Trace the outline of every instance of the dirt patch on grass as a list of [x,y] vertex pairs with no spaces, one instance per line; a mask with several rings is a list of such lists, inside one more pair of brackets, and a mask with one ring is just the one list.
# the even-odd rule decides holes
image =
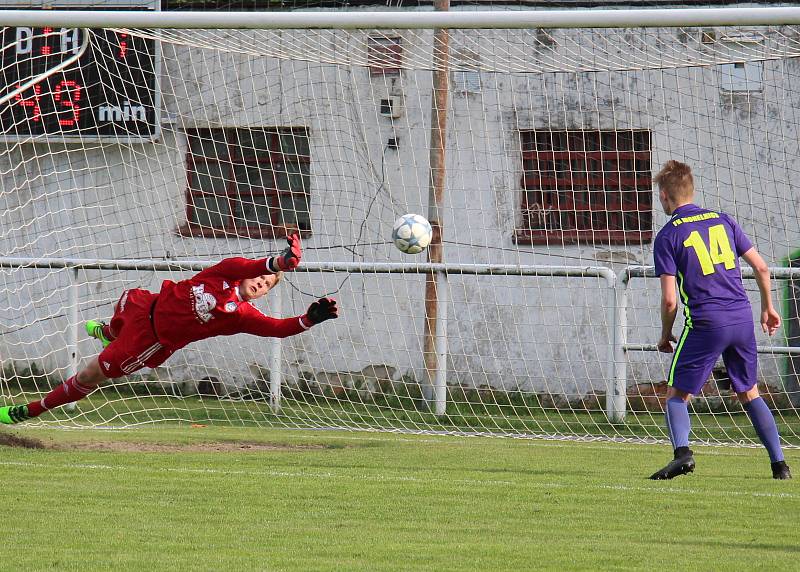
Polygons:
[[28,437],[24,437],[11,433],[0,431],[0,446],[31,449],[43,449],[48,448],[44,443],[37,439]]
[[51,440],[48,444],[36,438],[21,436],[11,432],[0,430],[0,446],[30,449],[43,449],[61,451],[98,451],[121,452],[166,452],[175,453],[236,452],[293,451],[320,450],[334,447],[322,444],[296,444],[253,442],[166,443],[158,443],[115,441],[59,442]]
[[288,451],[317,450],[326,449],[326,445],[311,444],[297,445],[270,443],[230,442],[208,443],[171,444],[115,441],[107,441],[103,442],[84,442],[64,444],[55,444],[46,448],[61,450],[100,451],[121,452],[168,452],[172,453],[241,452]]

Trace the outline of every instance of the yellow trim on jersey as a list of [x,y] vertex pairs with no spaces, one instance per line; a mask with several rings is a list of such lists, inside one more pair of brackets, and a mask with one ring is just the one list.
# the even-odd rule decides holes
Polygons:
[[687,328],[692,329],[692,319],[690,313],[688,296],[685,291],[683,285],[684,281],[684,277],[682,273],[678,271],[678,283],[679,291],[684,307],[685,324]]
[[673,386],[674,380],[674,375],[677,363],[682,349],[687,338],[691,328],[685,327],[680,338],[674,353],[673,358],[669,372],[668,377],[668,386]]

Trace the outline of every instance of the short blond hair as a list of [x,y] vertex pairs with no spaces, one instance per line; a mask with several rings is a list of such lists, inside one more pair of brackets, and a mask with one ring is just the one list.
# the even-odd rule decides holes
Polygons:
[[673,201],[683,201],[692,199],[694,192],[694,182],[691,168],[687,164],[674,160],[669,160],[654,178],[654,182],[658,184],[659,188]]

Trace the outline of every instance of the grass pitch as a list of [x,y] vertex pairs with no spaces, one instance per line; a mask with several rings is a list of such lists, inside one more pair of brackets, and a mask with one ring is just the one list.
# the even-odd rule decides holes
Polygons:
[[[796,533],[800,522],[800,481],[772,481],[766,453],[761,449],[697,448],[697,473],[662,483],[645,479],[670,458],[669,447],[457,437],[238,428],[157,426],[123,431],[69,431],[40,428],[1,432],[0,441],[37,440],[45,449],[0,446],[0,486],[5,514],[0,532],[0,562],[4,570],[156,571],[205,570],[370,570],[464,570],[742,570],[743,562],[758,569],[797,570],[800,551]],[[792,450],[786,458],[800,477],[800,453]]]

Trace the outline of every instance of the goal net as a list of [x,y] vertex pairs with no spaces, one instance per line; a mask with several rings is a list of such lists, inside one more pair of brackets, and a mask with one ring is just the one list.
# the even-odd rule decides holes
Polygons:
[[[657,353],[660,290],[651,270],[653,238],[666,220],[652,178],[665,161],[676,158],[693,166],[700,205],[733,214],[774,270],[774,295],[785,325],[773,339],[758,333],[760,385],[788,445],[800,443],[800,312],[800,233],[797,183],[800,110],[800,28],[788,26],[638,28],[410,29],[243,29],[79,28],[64,20],[63,26],[3,28],[0,170],[0,404],[27,402],[46,393],[102,349],[82,328],[87,319],[109,319],[123,290],[136,287],[158,291],[163,280],[180,280],[228,256],[263,257],[282,250],[286,233],[297,229],[304,239],[304,265],[255,306],[270,316],[296,316],[323,294],[338,299],[341,316],[294,337],[278,340],[242,335],[204,340],[175,353],[163,366],[115,380],[71,408],[45,413],[34,424],[68,426],[127,426],[162,422],[665,441],[662,407],[670,356]],[[719,362],[694,408],[694,438],[705,442],[750,444],[758,442]],[[434,245],[418,256],[404,255],[391,244],[393,220],[407,212],[427,216],[437,229]],[[746,288],[758,309],[756,282],[746,277]]]

